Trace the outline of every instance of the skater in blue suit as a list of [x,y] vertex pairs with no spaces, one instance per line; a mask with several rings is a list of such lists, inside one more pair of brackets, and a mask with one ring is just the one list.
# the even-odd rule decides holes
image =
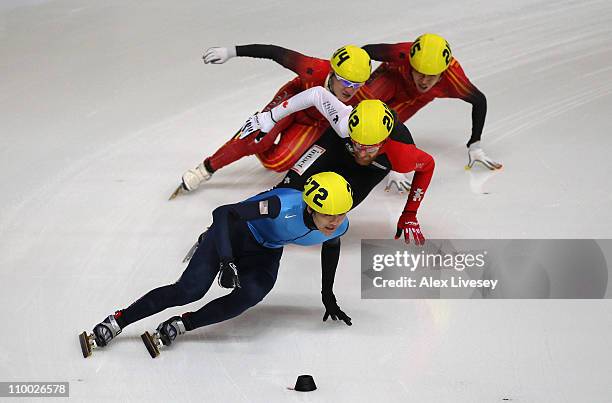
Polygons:
[[158,356],[160,347],[170,345],[176,337],[196,328],[224,321],[237,316],[263,299],[275,285],[284,244],[309,245],[322,244],[322,300],[325,307],[324,322],[330,315],[333,320],[339,319],[351,326],[351,318],[339,308],[332,290],[340,251],[340,237],[349,229],[346,214],[351,208],[353,203],[351,187],[343,177],[333,172],[322,172],[308,178],[303,191],[284,188],[278,188],[259,194],[239,203],[221,206],[213,211],[213,224],[200,237],[198,246],[182,276],[176,283],[153,289],[128,307],[118,311],[94,327],[92,335],[81,334],[81,342],[84,356],[91,354],[91,346],[106,346],[125,326],[174,306],[181,306],[198,300],[204,297],[217,276],[220,286],[233,289],[230,293],[212,301],[196,311],[173,317],[161,323],[154,334],[144,333],[143,339],[153,357]]

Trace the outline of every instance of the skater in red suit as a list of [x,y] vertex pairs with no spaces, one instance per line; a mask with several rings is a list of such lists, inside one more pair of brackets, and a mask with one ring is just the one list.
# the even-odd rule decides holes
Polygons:
[[413,116],[416,112],[436,98],[456,98],[472,104],[472,132],[467,144],[469,157],[468,164],[470,168],[477,162],[492,170],[502,168],[501,164],[490,159],[481,148],[480,142],[487,110],[487,102],[484,94],[470,82],[459,63],[453,56],[448,42],[443,38],[434,34],[423,34],[414,41],[394,44],[371,44],[363,47],[372,59],[383,62],[374,72],[368,83],[358,91],[353,102],[357,102],[364,99],[380,99],[397,112],[399,120],[403,122]]
[[[271,59],[296,73],[296,77],[280,88],[272,100],[262,111],[267,111],[294,95],[306,89],[316,86],[323,86],[344,102],[348,102],[363,83],[370,77],[371,69],[370,58],[364,50],[352,45],[345,46],[335,51],[330,60],[309,57],[295,51],[272,45],[247,45],[228,48],[209,48],[203,57],[205,63],[220,64],[232,57],[239,56]],[[321,135],[330,126],[316,109],[310,108],[278,122],[273,131],[263,136],[243,137],[240,130],[225,144],[196,167],[185,172],[182,177],[182,191],[194,191],[217,170],[245,156],[256,154],[266,168],[279,172],[287,171],[295,162]],[[280,136],[280,141],[274,141]]]
[[[467,143],[468,151],[468,165],[470,169],[477,161],[490,170],[500,169],[503,165],[489,158],[483,150],[480,142],[487,110],[486,97],[467,77],[458,61],[453,57],[450,47],[445,39],[435,34],[423,34],[414,41],[394,44],[372,44],[362,47],[375,60],[384,62],[355,94],[356,88],[347,87],[338,95],[333,86],[325,85],[343,102],[355,106],[360,101],[366,99],[380,99],[397,112],[399,121],[406,121],[424,106],[436,98],[457,98],[472,104],[472,133]],[[246,148],[254,149],[264,166],[279,172],[287,170],[308,147],[318,139],[328,124],[320,119],[308,130],[297,130],[297,127],[284,129],[283,125],[278,125],[273,132],[258,143],[256,137],[247,142],[242,138],[230,141],[196,169],[187,171],[183,177],[183,189],[189,190],[192,182],[197,185],[210,178],[211,173],[219,167],[251,153]],[[248,45],[231,48],[210,48],[203,57],[206,63],[223,63],[233,56],[248,56],[272,59],[300,74],[299,70],[289,66],[305,62],[308,58],[296,52],[271,45]],[[410,183],[403,174],[391,170],[387,178],[387,191],[395,185],[400,192],[409,191]],[[300,91],[297,86],[291,86],[294,92],[280,90],[275,99],[262,111],[266,111]],[[296,116],[294,122],[303,122],[303,117],[317,114],[311,109]],[[284,132],[277,144],[273,144],[278,132]],[[303,90],[319,84],[311,85],[302,86]],[[283,88],[300,79],[298,77]],[[340,84],[331,80],[327,83]]]

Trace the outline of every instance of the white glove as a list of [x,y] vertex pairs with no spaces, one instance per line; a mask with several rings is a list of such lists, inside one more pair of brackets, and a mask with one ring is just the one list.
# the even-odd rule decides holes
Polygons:
[[256,113],[248,118],[246,122],[243,126],[240,131],[239,138],[242,139],[258,131],[261,131],[261,133],[269,133],[273,128],[276,123],[273,119],[270,111]]
[[385,189],[386,192],[389,192],[392,188],[393,184],[397,189],[397,191],[402,195],[404,191],[408,192],[410,191],[411,183],[406,175],[406,174],[394,171],[390,171],[387,177],[387,183]]
[[494,161],[488,157],[482,149],[480,145],[480,141],[474,143],[469,146],[468,152],[469,162],[465,169],[471,169],[477,161],[479,162],[487,168],[493,170],[502,168],[502,164]]
[[206,50],[203,56],[204,64],[220,64],[224,63],[231,58],[236,56],[236,47],[211,47]]

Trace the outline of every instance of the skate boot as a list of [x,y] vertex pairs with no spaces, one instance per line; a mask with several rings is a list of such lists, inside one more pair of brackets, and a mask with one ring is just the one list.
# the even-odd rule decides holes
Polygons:
[[95,326],[92,333],[88,335],[85,331],[79,337],[83,355],[86,358],[91,355],[93,348],[106,346],[114,337],[121,333],[121,328],[116,320],[115,315],[109,315],[105,320]]
[[160,353],[160,348],[163,346],[170,346],[177,336],[186,333],[186,329],[182,319],[180,316],[175,316],[161,323],[157,328],[156,331],[152,336],[148,331],[141,335],[143,341],[152,358],[156,358]]
[[199,165],[192,169],[187,170],[182,176],[182,182],[172,194],[169,199],[170,200],[174,199],[176,196],[190,192],[200,187],[202,183],[209,180],[212,176],[212,172],[208,170],[204,163],[200,163]]
[[193,169],[190,169],[183,174],[182,179],[184,189],[188,191],[192,191],[196,189],[204,182],[210,179],[212,175],[206,168],[203,163],[201,163]]

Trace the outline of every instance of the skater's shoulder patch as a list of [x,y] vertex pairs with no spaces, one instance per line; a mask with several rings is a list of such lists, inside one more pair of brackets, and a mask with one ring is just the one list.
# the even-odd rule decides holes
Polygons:
[[259,202],[259,211],[261,215],[268,215],[269,211],[269,205],[268,200],[263,200]]

